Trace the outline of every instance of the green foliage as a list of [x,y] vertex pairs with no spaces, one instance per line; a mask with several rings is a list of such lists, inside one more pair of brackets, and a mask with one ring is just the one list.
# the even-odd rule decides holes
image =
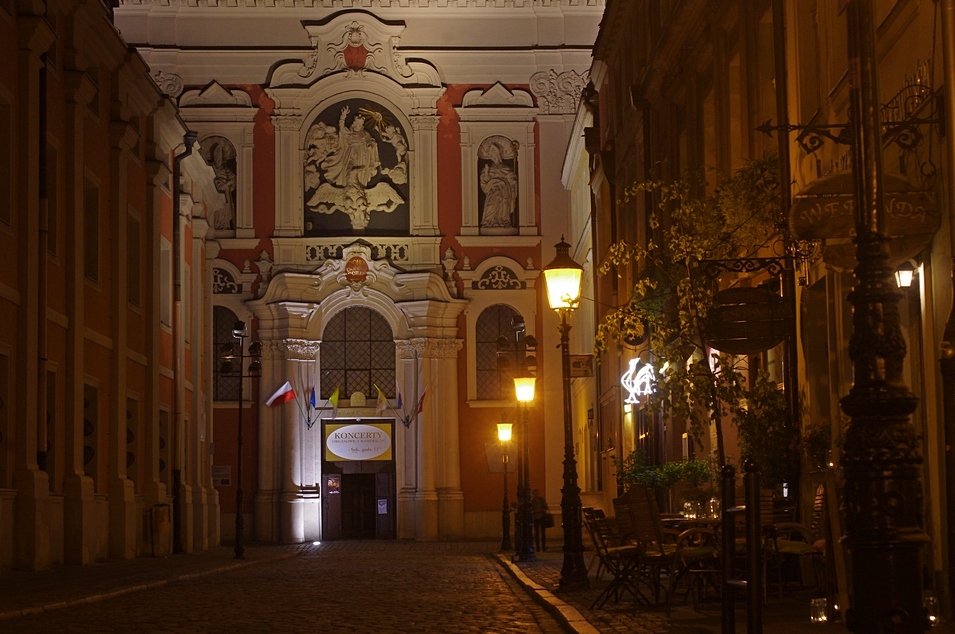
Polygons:
[[802,446],[810,465],[817,468],[821,468],[825,467],[827,454],[831,447],[832,437],[831,424],[828,420],[821,423],[807,426],[803,433],[802,442]]
[[648,335],[648,346],[657,370],[657,391],[649,397],[649,408],[672,418],[685,420],[694,439],[702,439],[713,422],[717,427],[719,463],[724,464],[721,426],[723,417],[732,407],[733,399],[745,398],[744,379],[735,356],[719,354],[706,359],[706,324],[719,284],[703,271],[708,260],[755,256],[779,231],[779,225],[777,159],[773,156],[750,162],[720,183],[712,196],[694,197],[692,192],[700,187],[686,179],[675,182],[648,181],[636,183],[624,191],[622,203],[644,192],[652,193],[659,209],[649,219],[655,237],[645,245],[622,242],[612,245],[599,271],[604,274],[630,267],[636,272],[627,303],[608,314],[598,326],[594,346],[596,355],[605,352],[612,343],[619,345],[626,339]]
[[793,482],[799,471],[800,439],[799,431],[789,418],[787,402],[784,395],[763,371],[757,375],[752,388],[746,392],[745,401],[741,399],[732,404],[730,409],[737,427],[742,459],[753,459],[759,467],[762,486],[776,486],[785,481]]
[[712,474],[710,463],[705,460],[671,461],[659,466],[650,464],[647,460],[646,453],[642,450],[636,450],[622,460],[615,459],[614,463],[617,478],[625,488],[635,484],[639,484],[657,490],[666,490],[678,482],[682,482],[694,487],[699,487],[711,480]]

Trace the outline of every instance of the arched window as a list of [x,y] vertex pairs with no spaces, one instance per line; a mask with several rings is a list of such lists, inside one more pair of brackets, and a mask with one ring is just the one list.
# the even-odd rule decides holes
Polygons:
[[323,334],[321,346],[321,398],[326,399],[339,387],[342,399],[346,399],[356,392],[360,392],[369,398],[377,398],[376,385],[389,398],[396,398],[395,361],[395,349],[394,336],[390,326],[383,316],[372,309],[357,306],[347,308],[333,316],[326,326]]
[[214,401],[235,401],[239,399],[240,383],[241,379],[237,376],[225,376],[220,374],[220,368],[225,345],[234,346],[237,341],[233,335],[233,327],[237,319],[236,315],[228,308],[221,306],[213,306],[213,356],[214,378]]
[[495,304],[485,309],[477,319],[475,331],[476,351],[476,395],[479,400],[504,400],[513,396],[513,382],[509,375],[500,371],[498,364],[497,341],[502,336],[507,337],[509,341],[513,339],[512,318],[521,317],[518,312],[509,306],[501,304]]

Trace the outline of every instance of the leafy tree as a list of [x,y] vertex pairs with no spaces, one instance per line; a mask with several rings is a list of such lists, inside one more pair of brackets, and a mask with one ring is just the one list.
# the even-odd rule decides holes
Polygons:
[[[758,398],[750,398],[749,382],[739,358],[726,354],[708,354],[707,325],[719,285],[706,271],[708,261],[754,257],[780,234],[778,164],[775,156],[749,162],[720,183],[712,195],[700,197],[693,194],[701,187],[687,178],[676,182],[646,181],[635,183],[624,191],[622,203],[650,191],[659,205],[648,221],[655,235],[644,245],[625,242],[614,243],[599,270],[604,275],[629,266],[636,269],[627,303],[608,314],[598,326],[594,347],[597,354],[605,352],[611,343],[646,336],[648,348],[657,362],[657,390],[650,397],[650,408],[671,417],[685,419],[692,436],[699,442],[712,423],[716,429],[718,464],[726,464],[722,428],[724,417],[730,416],[745,427],[756,415],[754,406],[772,405],[770,397],[759,392]],[[743,402],[751,403],[749,410],[739,405]],[[742,443],[752,451],[757,445]],[[764,386],[758,378],[754,385]]]

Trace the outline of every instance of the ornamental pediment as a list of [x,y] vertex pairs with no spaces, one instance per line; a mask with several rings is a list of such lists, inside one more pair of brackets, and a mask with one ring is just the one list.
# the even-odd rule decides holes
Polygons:
[[398,50],[401,34],[405,28],[404,22],[385,22],[370,14],[363,12],[342,12],[324,22],[303,22],[303,26],[307,32],[311,49],[300,62],[290,62],[279,67],[272,76],[271,87],[301,85],[309,85],[317,80],[334,74],[343,73],[348,76],[362,76],[373,73],[388,77],[403,85],[440,86],[441,82],[435,67],[420,61],[408,62]]

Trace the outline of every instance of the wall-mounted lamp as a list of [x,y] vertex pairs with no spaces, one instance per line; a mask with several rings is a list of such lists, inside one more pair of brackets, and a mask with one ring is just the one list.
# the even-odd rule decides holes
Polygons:
[[911,260],[908,260],[900,265],[895,272],[896,281],[899,288],[907,288],[911,287],[915,277],[916,269],[913,265]]

